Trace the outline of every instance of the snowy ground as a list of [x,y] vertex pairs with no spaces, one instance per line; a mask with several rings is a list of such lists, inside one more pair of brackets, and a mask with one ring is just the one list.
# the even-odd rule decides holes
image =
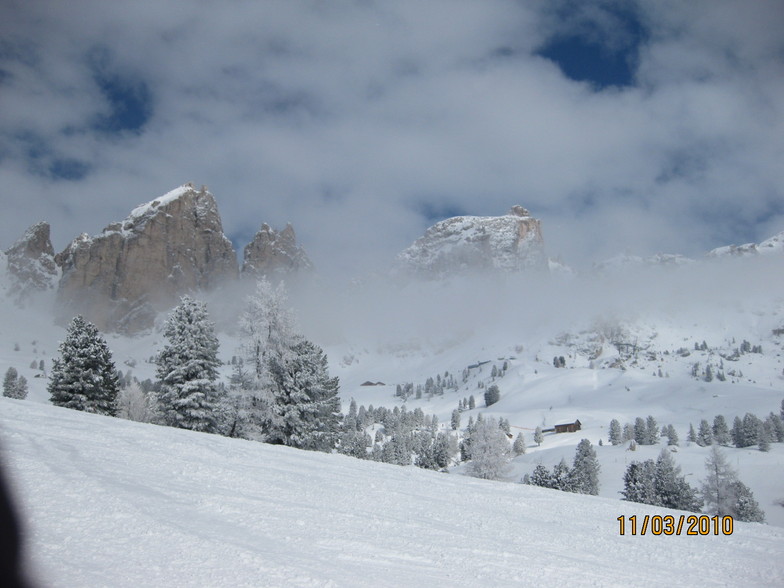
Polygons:
[[597,497],[580,496],[514,484],[493,482],[278,447],[91,415],[38,403],[0,398],[0,438],[3,458],[12,477],[28,531],[28,549],[37,578],[46,586],[481,586],[538,585],[566,579],[574,586],[783,585],[784,577],[784,531],[772,526],[736,523],[732,536],[619,536],[618,515],[662,514],[663,510]]

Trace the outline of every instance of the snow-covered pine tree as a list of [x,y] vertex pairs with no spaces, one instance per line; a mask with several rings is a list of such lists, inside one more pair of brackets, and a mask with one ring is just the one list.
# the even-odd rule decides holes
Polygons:
[[524,437],[522,432],[519,432],[513,444],[513,450],[514,454],[518,456],[525,454],[526,449],[526,445]]
[[452,430],[458,430],[460,426],[460,410],[454,409],[451,415],[451,421],[450,423]]
[[537,444],[537,446],[541,446],[542,443],[544,439],[543,434],[542,428],[539,426],[537,426],[534,433],[534,440]]
[[612,419],[610,423],[608,440],[610,441],[613,446],[618,445],[622,443],[622,436],[621,425],[617,419]]
[[209,319],[205,303],[183,295],[179,305],[170,313],[164,328],[164,335],[168,342],[156,357],[157,376],[161,382],[158,403],[164,423],[175,427],[206,432],[215,432],[217,428],[217,412],[220,396],[216,383],[220,361],[217,356],[219,343],[214,331],[214,325]]
[[647,432],[646,421],[641,417],[636,417],[634,425],[634,439],[638,445],[646,445],[648,437]]
[[713,436],[712,429],[710,425],[706,419],[702,419],[700,422],[697,434],[697,444],[703,447],[708,446],[713,444]]
[[486,407],[488,407],[496,403],[500,400],[500,391],[497,385],[493,384],[488,387],[484,394],[484,396]]
[[726,421],[724,415],[718,415],[714,417],[713,426],[712,427],[713,439],[716,444],[727,446],[730,444],[731,440],[730,432]]
[[471,459],[468,468],[469,474],[475,477],[495,480],[507,473],[510,455],[510,450],[507,438],[494,418],[488,418],[477,422],[470,435]]
[[656,461],[654,476],[654,485],[658,500],[658,504],[665,507],[693,512],[700,512],[702,504],[698,491],[689,485],[682,474],[680,467],[676,465],[669,450],[663,447]]
[[276,351],[268,357],[268,368],[271,381],[272,405],[271,416],[264,428],[267,442],[311,450],[330,451],[335,447],[340,430],[341,421],[338,378],[329,376],[327,358],[320,346],[298,336],[286,349]]
[[647,445],[653,445],[659,443],[660,433],[659,428],[657,423],[655,419],[652,415],[649,415],[646,420],[646,430],[645,437]]
[[572,469],[572,476],[574,491],[578,493],[593,495],[598,495],[599,487],[599,481],[598,476],[600,468],[597,458],[596,453],[588,439],[582,439],[577,446]]
[[546,488],[554,489],[555,487],[554,481],[552,475],[544,465],[538,464],[529,478],[528,484]]
[[624,489],[621,493],[624,500],[657,506],[661,506],[660,499],[656,490],[655,482],[656,468],[653,460],[647,460],[641,463],[639,462],[632,462],[628,467],[624,475]]
[[573,478],[573,473],[567,465],[565,458],[562,458],[560,462],[553,467],[552,477],[555,490],[556,489],[567,492],[576,492],[575,482]]
[[82,411],[115,416],[117,411],[116,402],[118,391],[118,375],[108,346],[94,325],[77,316],[72,321],[68,327],[65,340],[59,346],[60,357],[53,360],[48,390],[53,404]]
[[27,380],[24,375],[19,375],[16,386],[15,391],[15,398],[20,399],[25,399],[28,394],[28,384]]
[[692,423],[690,423],[689,428],[689,430],[687,436],[687,441],[691,443],[697,442],[697,435],[695,431]]
[[750,489],[740,481],[736,479],[731,486],[731,491],[735,498],[735,513],[734,517],[738,520],[746,522],[754,522],[763,523],[765,520],[765,515],[759,504],[755,499]]
[[667,444],[669,446],[678,446],[679,442],[679,437],[676,430],[672,424],[668,424],[666,428],[666,432]]
[[14,367],[9,367],[5,375],[3,385],[3,396],[11,398],[20,399],[26,398],[28,391],[28,384],[26,379],[24,376],[20,376]]

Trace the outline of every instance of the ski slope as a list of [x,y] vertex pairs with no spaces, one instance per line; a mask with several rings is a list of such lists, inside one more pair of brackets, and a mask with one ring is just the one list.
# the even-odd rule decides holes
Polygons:
[[619,536],[619,515],[661,514],[663,510],[599,497],[580,496],[515,484],[482,481],[455,474],[443,474],[273,446],[87,414],[33,402],[0,398],[0,440],[3,460],[12,478],[27,530],[27,547],[35,577],[43,586],[132,586],[533,586],[568,579],[571,586],[750,586],[784,586],[784,530],[764,525],[736,523],[732,536]]

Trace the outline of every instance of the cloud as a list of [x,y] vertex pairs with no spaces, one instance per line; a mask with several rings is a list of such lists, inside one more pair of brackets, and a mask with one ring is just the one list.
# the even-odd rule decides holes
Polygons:
[[[112,5],[84,0],[72,2],[7,3],[0,20],[0,94],[0,204],[6,212],[0,222],[5,247],[18,237],[20,226],[50,219],[57,249],[81,231],[92,233],[184,181],[208,184],[218,199],[226,232],[242,246],[264,221],[280,227],[290,220],[319,268],[356,273],[385,263],[443,213],[501,214],[519,202],[541,219],[548,248],[576,265],[624,250],[642,254],[664,251],[694,254],[729,242],[759,241],[784,228],[781,157],[784,146],[783,12],[776,2],[639,3],[632,20],[611,1],[580,3],[580,11],[553,10],[550,3],[354,2],[140,2]],[[542,48],[561,38],[606,39],[606,51],[635,65],[633,80],[615,87],[570,79]]]

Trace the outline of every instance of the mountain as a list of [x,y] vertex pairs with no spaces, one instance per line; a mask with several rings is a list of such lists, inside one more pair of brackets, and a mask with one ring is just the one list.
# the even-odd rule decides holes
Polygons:
[[49,290],[55,288],[59,277],[59,272],[55,262],[55,254],[50,238],[50,225],[45,222],[39,222],[26,230],[23,236],[5,251],[7,270],[11,277],[11,281],[8,294],[19,304],[23,303],[30,294],[43,290]]
[[532,217],[527,209],[515,205],[507,215],[495,217],[459,216],[441,221],[428,228],[423,236],[398,255],[397,264],[402,271],[431,279],[468,271],[487,271],[516,272],[523,269],[543,269],[547,267],[540,221]]
[[83,233],[55,258],[62,271],[58,292],[58,311],[65,320],[76,314],[82,314],[99,328],[134,333],[151,326],[157,312],[171,306],[178,296],[192,290],[209,290],[228,280],[236,279],[238,272],[236,255],[230,241],[223,233],[221,221],[214,196],[204,187],[197,191],[191,184],[186,184],[157,199],[138,207],[123,221],[110,224],[98,235],[91,237]]
[[264,223],[251,241],[244,249],[244,260],[241,270],[243,278],[248,277],[252,278],[264,275],[284,275],[313,269],[313,265],[303,248],[297,245],[295,232],[291,224],[287,224],[285,228],[279,232],[271,228],[268,224]]
[[758,244],[752,243],[741,245],[729,245],[713,249],[708,254],[709,257],[725,257],[729,256],[738,257],[758,255],[776,255],[784,253],[784,232],[782,232]]

